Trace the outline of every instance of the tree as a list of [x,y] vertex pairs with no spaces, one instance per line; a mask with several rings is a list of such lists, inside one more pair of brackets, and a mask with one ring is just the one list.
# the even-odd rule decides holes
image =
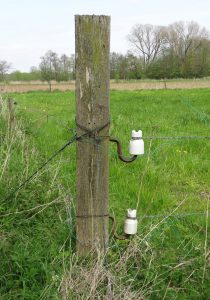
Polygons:
[[210,59],[209,50],[209,34],[207,30],[194,21],[188,22],[179,21],[181,22],[176,22],[166,27],[150,25],[146,24],[147,25],[138,24],[133,27],[128,38],[139,57],[139,62],[142,61],[143,75],[150,78],[158,78],[156,79],[164,78],[187,77],[201,77],[209,74]]
[[115,52],[111,52],[110,55],[110,78],[113,79],[119,78],[119,60],[120,54]]
[[7,75],[7,79],[10,81],[30,81],[41,80],[41,75],[40,70],[36,67],[31,67],[30,72],[22,72],[18,70],[14,71]]
[[10,69],[11,68],[11,64],[4,60],[0,60],[0,81],[4,81],[5,80],[5,76]]
[[128,34],[128,39],[134,48],[134,49],[137,53],[143,60],[143,67],[146,71],[148,67],[151,63],[155,61],[155,60],[161,52],[166,40],[166,32],[165,27],[161,26],[156,26],[149,24],[136,24],[131,30],[131,32],[129,36]]
[[110,78],[118,80],[119,79],[125,79],[123,80],[130,79],[140,79],[142,71],[141,68],[140,60],[130,52],[129,52],[125,55],[114,52],[110,53]]
[[30,68],[30,73],[28,74],[30,74],[29,78],[31,79],[29,80],[40,80],[41,78],[41,73],[39,69],[37,67],[33,66]]
[[141,60],[139,59],[134,55],[130,52],[128,50],[126,57],[127,63],[128,73],[127,75],[128,79],[141,79],[142,77],[142,67]]
[[73,54],[71,54],[69,61],[69,70],[72,78],[74,81],[76,77],[75,62],[75,55]]
[[39,66],[41,72],[41,76],[42,80],[47,81],[49,85],[49,89],[51,92],[51,82],[55,77],[53,73],[53,60],[54,54],[50,49],[45,55],[41,57],[41,62]]
[[62,81],[68,81],[69,79],[69,67],[70,63],[69,58],[66,54],[62,54],[64,55],[61,55],[60,60],[60,67],[61,71],[60,78]]
[[73,53],[69,58],[66,54],[62,54],[60,58],[60,74],[61,78],[63,81],[67,81],[73,79],[75,79],[75,59]]
[[58,54],[50,50],[42,57],[41,58],[41,62],[39,66],[42,78],[42,80],[46,80],[49,84],[50,89],[51,91],[51,82],[52,80],[56,80],[57,82],[62,81],[67,81],[71,79],[71,78],[75,79],[75,59],[73,54],[69,58],[66,54],[62,54],[59,58]]
[[57,81],[57,82],[60,81],[60,63],[59,58],[57,54],[57,53],[50,51],[49,55],[51,62],[51,71],[53,79]]
[[195,61],[197,65],[200,50],[201,52],[204,45],[204,40],[208,39],[209,35],[206,29],[199,26],[199,24],[193,21],[187,22],[179,21],[181,22],[176,22],[168,26],[167,31],[167,37],[168,51],[173,57],[177,58],[181,71],[182,75],[185,77],[190,75]]

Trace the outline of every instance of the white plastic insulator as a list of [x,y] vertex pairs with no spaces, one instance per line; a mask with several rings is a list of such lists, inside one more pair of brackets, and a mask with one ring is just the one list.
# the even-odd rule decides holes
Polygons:
[[132,139],[129,144],[129,153],[132,155],[143,155],[144,153],[144,142],[142,138],[142,131],[140,130],[138,131],[132,130]]
[[127,212],[127,217],[124,224],[124,230],[125,234],[132,235],[136,234],[137,232],[137,228],[138,222],[136,218],[136,210],[130,209],[128,209]]
[[142,138],[142,131],[141,130],[137,131],[136,130],[132,130],[132,138]]
[[134,209],[128,209],[127,212],[127,217],[130,218],[136,218],[136,210]]

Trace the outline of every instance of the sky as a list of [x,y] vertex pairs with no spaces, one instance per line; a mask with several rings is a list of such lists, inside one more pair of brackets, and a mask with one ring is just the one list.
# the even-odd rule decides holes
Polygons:
[[64,53],[69,55],[74,53],[74,15],[79,14],[84,14],[107,15],[111,16],[111,51],[113,51],[125,54],[131,47],[126,38],[134,24],[144,24],[167,25],[179,20],[188,21],[193,20],[210,30],[210,0],[124,0],[41,0],[0,0],[0,9],[1,13],[0,22],[0,60],[5,60],[12,63],[12,70],[29,71],[31,66],[39,66],[40,58],[50,49],[56,52],[60,55]]

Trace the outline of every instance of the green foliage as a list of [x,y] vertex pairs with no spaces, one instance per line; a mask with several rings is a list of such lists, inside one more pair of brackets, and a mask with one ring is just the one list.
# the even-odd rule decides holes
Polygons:
[[9,70],[10,70],[11,66],[11,64],[4,60],[0,60],[0,82],[3,81],[7,80],[6,79],[6,75]]
[[42,80],[50,82],[52,80],[54,80],[58,82],[61,81],[67,81],[71,79],[74,79],[75,72],[75,68],[74,55],[71,55],[71,57],[69,57],[64,54],[63,55],[59,57],[58,54],[50,50],[42,57],[41,58],[41,62],[39,66],[40,71]]
[[33,71],[26,73],[28,72],[22,72],[18,71],[12,72],[13,73],[7,75],[8,82],[9,81],[32,81],[41,80],[41,74],[39,70],[35,70],[37,71]]
[[125,55],[120,54],[118,53],[112,52],[110,55],[110,78],[113,79],[122,79],[126,80],[131,79],[141,79],[142,77],[142,73],[141,60],[140,60],[132,54],[129,52]]
[[[5,202],[5,197],[50,155],[64,144],[73,133],[70,129],[75,127],[74,123],[75,109],[73,92],[59,93],[34,92],[14,95],[17,105],[16,114],[22,125],[18,125],[11,138],[8,133],[4,114],[0,116],[1,128],[0,136],[5,136],[0,148],[1,171],[0,206],[1,223],[0,228],[0,292],[2,300],[26,299],[88,299],[88,296],[97,299],[102,299],[107,292],[107,279],[110,284],[114,299],[201,299],[208,299],[209,292],[209,283],[208,252],[210,240],[208,232],[210,224],[205,215],[209,197],[209,140],[193,140],[145,141],[145,154],[132,164],[126,166],[118,160],[115,147],[110,145],[110,212],[115,214],[118,225],[118,232],[122,231],[123,221],[126,209],[138,206],[138,215],[140,219],[138,235],[130,241],[115,241],[110,239],[108,256],[104,262],[103,258],[96,260],[80,260],[74,255],[75,235],[74,230],[75,168],[75,145],[69,148],[21,191]],[[209,89],[197,90],[111,92],[111,112],[112,118],[111,135],[116,136],[121,140],[125,154],[132,129],[142,129],[145,136],[207,135],[210,127]],[[181,216],[189,212],[204,212],[200,215]]]
[[163,26],[148,24],[135,24],[132,28],[130,34],[128,35],[128,39],[139,56],[142,66],[144,75],[149,78],[161,79],[162,78],[182,78],[203,77],[208,75],[209,65],[209,58],[210,40],[208,31],[197,23],[193,21],[188,22],[178,21],[180,22],[175,22],[167,26]]

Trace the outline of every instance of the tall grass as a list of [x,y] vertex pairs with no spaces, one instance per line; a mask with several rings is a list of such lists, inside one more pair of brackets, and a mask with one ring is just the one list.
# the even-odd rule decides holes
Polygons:
[[[209,141],[202,140],[182,141],[145,141],[146,154],[136,162],[128,166],[119,162],[114,148],[110,148],[110,212],[115,214],[118,222],[118,231],[122,231],[122,224],[126,208],[138,206],[139,224],[138,235],[127,241],[117,241],[110,237],[106,255],[99,252],[83,259],[76,256],[75,251],[74,209],[75,203],[75,146],[69,148],[30,183],[5,202],[6,198],[12,189],[19,185],[30,174],[51,154],[66,142],[72,134],[70,128],[74,128],[74,93],[30,93],[14,95],[17,102],[16,121],[15,127],[11,132],[7,122],[7,112],[5,100],[1,99],[1,135],[0,158],[1,163],[0,210],[1,221],[0,226],[0,294],[2,299],[145,299],[208,299],[210,293],[209,280],[209,222],[208,218],[209,202]],[[111,134],[120,137],[124,146],[128,142],[130,131],[134,128],[142,128],[144,135],[151,136],[195,134],[208,134],[209,90],[196,91],[122,92],[112,92],[111,97],[112,126]]]

